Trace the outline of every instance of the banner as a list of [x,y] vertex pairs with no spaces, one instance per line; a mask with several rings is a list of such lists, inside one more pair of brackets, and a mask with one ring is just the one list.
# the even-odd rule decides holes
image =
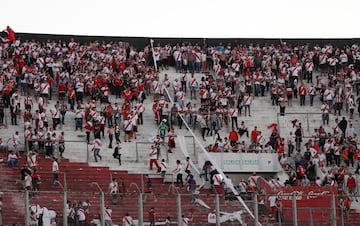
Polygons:
[[[337,194],[337,189],[333,187],[328,186],[324,187],[320,187],[313,185],[315,186],[309,186],[303,187],[299,186],[291,187],[284,187],[276,193],[278,200],[282,202],[283,206],[283,217],[285,221],[291,221],[293,218],[293,196],[295,195],[298,222],[309,222],[311,218],[312,222],[327,222],[330,220],[333,213],[332,209],[332,194]],[[335,206],[339,205],[338,204],[337,200],[335,200]]]
[[[278,153],[263,153],[259,154],[253,153],[209,153],[211,157],[213,157],[224,172],[278,172],[282,170],[278,160]],[[198,160],[205,162],[204,156]]]

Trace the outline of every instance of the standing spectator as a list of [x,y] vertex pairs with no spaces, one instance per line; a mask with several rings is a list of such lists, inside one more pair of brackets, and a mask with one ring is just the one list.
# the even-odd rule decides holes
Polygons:
[[112,220],[112,210],[111,208],[107,206],[106,208],[105,206],[104,212],[105,226],[111,226],[113,225]]
[[10,140],[11,141],[15,152],[16,152],[17,155],[20,155],[19,151],[19,147],[20,141],[19,133],[17,130],[14,134],[12,134],[11,138],[9,138],[7,142],[8,144]]
[[58,177],[59,169],[59,165],[56,158],[53,158],[52,169],[53,176],[52,180],[52,184],[55,185],[57,182],[58,184]]
[[211,210],[213,211],[209,212],[208,217],[208,222],[209,226],[215,226],[216,224],[216,217],[217,219],[216,214],[216,210]]
[[128,116],[127,119],[124,120],[123,125],[124,133],[125,131],[124,140],[126,142],[131,142],[130,137],[130,133],[131,135],[133,125],[132,120],[130,116]]
[[64,132],[62,131],[59,136],[58,139],[58,145],[60,156],[60,158],[63,158],[63,154],[65,150],[65,139]]
[[250,108],[250,107],[252,100],[250,93],[246,93],[243,100],[242,104],[244,107],[244,113],[246,118],[247,112],[248,110],[248,116],[251,117]]
[[322,105],[321,106],[322,117],[323,125],[329,125],[329,105],[324,101]]
[[25,189],[26,190],[30,191],[32,187],[32,180],[31,173],[27,172],[25,174],[25,178],[24,182],[25,186],[24,185]]
[[166,172],[168,167],[166,161],[165,163],[165,159],[162,159],[160,164],[161,174],[162,180],[164,184],[165,182],[165,178]]
[[40,189],[41,179],[39,173],[38,175],[36,168],[31,175],[32,179],[32,185],[33,191],[39,191]]
[[257,126],[255,126],[253,130],[251,132],[251,138],[250,136],[251,142],[251,146],[254,147],[255,147],[257,140],[257,139],[259,132],[257,129]]
[[288,157],[292,157],[291,156],[294,150],[295,138],[295,134],[294,136],[291,130],[288,137],[287,136],[288,152]]
[[117,204],[117,196],[119,192],[119,186],[116,180],[116,178],[113,178],[109,185],[108,190],[112,197],[112,204]]
[[237,108],[234,106],[232,106],[229,110],[230,115],[231,117],[232,127],[238,129],[238,119],[237,121],[238,112]]
[[78,106],[76,111],[75,114],[75,130],[76,132],[79,128],[82,132],[83,122],[84,113],[82,108],[80,107],[82,106]]
[[132,217],[128,214],[130,213],[126,213],[126,214],[122,219],[122,224],[123,222],[122,226],[131,226],[135,225],[135,224]]
[[238,134],[234,127],[232,127],[232,130],[229,134],[230,145],[233,147],[237,142],[239,138],[238,139]]
[[64,126],[65,122],[65,116],[67,112],[68,108],[66,102],[65,104],[65,100],[62,100],[60,104],[59,110],[60,109],[61,120],[61,124],[63,124]]
[[55,104],[54,108],[50,109],[50,113],[52,114],[53,125],[53,129],[56,130],[57,125],[60,124],[60,116],[59,103],[58,103],[56,104]]
[[157,161],[158,157],[157,156],[157,151],[155,147],[154,146],[153,144],[151,147],[151,149],[149,153],[150,160],[149,165],[149,169],[151,170],[153,169],[153,165],[154,163],[157,168],[157,172],[160,172],[160,167]]
[[354,128],[353,127],[352,123],[350,123],[348,128],[345,131],[345,137],[347,141],[352,141],[355,137],[356,139],[357,134]]
[[[355,196],[356,192],[357,183],[355,177],[350,173],[349,172],[349,176],[346,182],[346,185],[348,192],[349,195]],[[358,201],[356,197],[355,198],[356,202]]]
[[150,226],[155,226],[156,213],[154,207],[151,207],[149,211],[148,212],[148,217],[150,222]]
[[307,92],[307,91],[306,87],[305,87],[303,82],[302,82],[298,89],[298,92],[300,96],[300,106],[305,106],[305,99]]
[[176,167],[173,171],[174,174],[176,174],[176,182],[177,186],[179,186],[183,187],[183,172],[182,165],[180,160],[177,160],[176,163]]
[[163,119],[160,124],[159,127],[159,133],[162,140],[163,145],[165,143],[165,139],[166,131],[168,130],[167,121],[166,119]]

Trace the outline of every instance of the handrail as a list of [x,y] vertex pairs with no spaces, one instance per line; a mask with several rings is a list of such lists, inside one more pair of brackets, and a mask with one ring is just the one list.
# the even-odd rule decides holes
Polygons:
[[103,193],[103,191],[99,184],[97,183],[99,182],[92,182],[91,181],[90,186],[94,186],[94,185],[98,188],[101,193]]
[[65,191],[64,187],[60,181],[56,180],[54,183],[59,185],[62,189],[64,191]]
[[132,182],[131,184],[130,182],[129,189],[134,185],[136,188],[139,194],[140,192],[141,194],[141,191],[138,185],[134,182]]
[[177,187],[173,184],[170,184],[168,189],[168,193],[173,193],[174,194],[173,190],[174,191],[176,191],[176,194],[180,194],[180,192],[179,192]]

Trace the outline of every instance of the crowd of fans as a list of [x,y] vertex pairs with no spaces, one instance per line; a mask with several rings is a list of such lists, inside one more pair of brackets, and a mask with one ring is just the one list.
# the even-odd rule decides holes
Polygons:
[[[359,151],[357,147],[357,132],[347,120],[354,119],[356,103],[360,114],[360,99],[355,97],[359,94],[360,46],[356,43],[338,48],[329,43],[323,46],[291,45],[284,42],[277,44],[231,44],[211,46],[205,40],[201,43],[179,43],[173,46],[157,44],[153,49],[150,45],[140,49],[126,42],[112,42],[108,43],[96,41],[81,45],[76,40],[43,42],[15,39],[0,44],[0,124],[4,124],[5,113],[11,115],[11,125],[24,124],[24,133],[13,133],[7,142],[0,139],[0,150],[10,150],[7,162],[12,167],[17,166],[21,157],[19,145],[23,144],[27,151],[27,164],[36,175],[36,156],[43,152],[47,158],[63,157],[65,149],[65,133],[60,128],[71,121],[65,119],[70,111],[74,116],[74,130],[85,131],[87,142],[93,145],[95,161],[102,160],[100,153],[106,133],[109,139],[108,148],[113,148],[113,139],[118,152],[113,155],[121,162],[121,142],[130,142],[135,139],[138,128],[143,124],[144,101],[153,94],[152,112],[160,130],[150,153],[150,170],[154,163],[161,173],[165,169],[157,163],[160,153],[160,145],[165,143],[166,136],[169,154],[175,147],[175,126],[182,130],[184,121],[193,130],[200,129],[202,138],[212,137],[214,143],[207,147],[210,152],[237,152],[278,153],[280,163],[289,173],[290,178],[284,184],[295,185],[297,180],[303,185],[307,184],[306,180],[317,182],[314,166],[319,166],[326,174],[323,184],[341,183],[342,175],[350,165],[359,171]],[[300,123],[294,120],[294,131],[287,136],[278,134],[277,124],[268,125],[272,132],[268,139],[255,127],[250,131],[243,119],[251,116],[251,107],[255,98],[266,96],[271,103],[280,107],[280,113],[284,116],[286,107],[291,108],[297,99],[300,106],[310,106],[322,114],[323,125],[316,129],[311,138],[303,145],[304,133]],[[174,65],[178,77],[170,78],[166,73],[161,80],[158,72]],[[344,111],[349,115],[329,126],[330,114],[341,116]],[[321,106],[315,104],[315,96],[321,100]],[[224,127],[232,129],[229,134],[224,133]],[[111,103],[110,95],[114,95],[116,101]],[[54,106],[49,105],[52,99],[56,100]],[[245,135],[249,140],[240,141]],[[170,99],[174,101],[174,105],[170,105]],[[153,67],[153,56],[156,63]]]

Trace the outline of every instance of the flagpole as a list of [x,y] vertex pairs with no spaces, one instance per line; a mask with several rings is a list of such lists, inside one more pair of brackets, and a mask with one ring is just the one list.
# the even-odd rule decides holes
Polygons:
[[155,40],[151,39],[150,40],[151,47],[153,60],[154,64],[155,70],[158,71],[157,68],[157,64],[155,59],[154,46],[153,45],[154,41]]

